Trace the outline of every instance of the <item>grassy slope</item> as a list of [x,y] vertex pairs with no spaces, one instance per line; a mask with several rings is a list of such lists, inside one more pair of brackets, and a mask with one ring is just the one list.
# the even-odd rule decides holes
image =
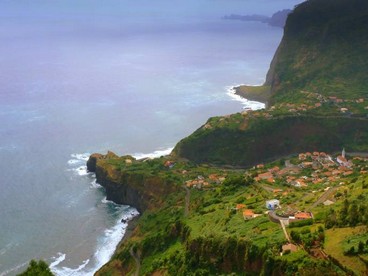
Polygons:
[[[279,257],[280,246],[286,241],[280,226],[271,222],[265,214],[265,200],[277,197],[283,206],[289,205],[300,210],[310,209],[313,204],[324,192],[326,185],[322,183],[301,189],[288,186],[281,180],[273,184],[245,182],[232,186],[225,183],[211,183],[207,188],[200,190],[190,188],[189,214],[185,215],[186,191],[171,193],[159,208],[146,210],[139,219],[137,227],[130,238],[121,244],[112,260],[99,271],[98,275],[134,275],[137,266],[131,252],[140,258],[140,275],[175,275],[217,275],[223,273],[227,274],[232,272],[238,275],[246,275],[244,271],[256,274],[274,271],[274,275],[293,275],[298,271],[305,274],[312,273],[319,275],[333,275],[334,271],[344,273],[331,263],[311,257],[304,251]],[[331,197],[337,201],[332,207],[320,205],[312,209],[318,224],[309,228],[314,232],[318,225],[323,225],[324,216],[330,208],[341,209],[345,198],[352,201],[367,193],[368,175],[354,174],[328,185],[338,187]],[[162,169],[152,172],[178,179],[177,186],[189,180],[197,179],[199,175],[207,180],[213,174],[231,179],[241,176],[254,174],[256,170],[229,170],[196,165],[179,160],[172,169]],[[332,242],[339,237],[336,233],[351,231],[347,234],[352,234],[358,230],[365,231],[367,227],[359,226],[355,228],[338,228],[326,231],[326,251],[350,269],[364,271],[364,263],[355,256],[345,256],[341,253],[346,249],[346,244]],[[263,215],[245,222],[240,211],[233,210],[239,202]],[[162,158],[151,161],[150,167],[161,167],[167,159]],[[131,170],[146,170],[148,164],[138,161]],[[274,194],[272,189],[280,189],[289,193],[286,195]],[[265,165],[266,169],[284,163],[280,161]],[[342,186],[337,185],[342,181],[349,184]],[[302,231],[308,227],[290,229]],[[350,245],[354,243],[354,236],[350,236],[351,241]],[[308,173],[307,169],[299,174],[304,175]],[[337,196],[344,193],[344,197]]]
[[[139,220],[138,225],[130,239],[122,243],[112,261],[101,269],[97,275],[134,275],[138,266],[132,255],[139,259],[141,275],[210,275],[234,273],[238,275],[247,275],[263,273],[267,275],[295,275],[298,271],[303,275],[345,275],[342,271],[331,263],[313,258],[303,250],[280,257],[278,248],[285,240],[278,225],[269,222],[264,215],[251,221],[243,221],[241,213],[230,210],[238,203],[245,203],[248,208],[264,210],[264,200],[276,196],[262,186],[287,190],[287,195],[279,197],[281,204],[290,205],[302,210],[308,209],[324,192],[325,184],[319,184],[303,189],[292,188],[279,181],[272,185],[263,183],[243,185],[232,189],[224,189],[222,183],[203,190],[191,190],[189,214],[185,217],[185,191],[169,195],[160,208],[146,211]],[[288,28],[275,63],[275,72],[270,78],[274,94],[272,100],[274,104],[299,103],[306,100],[300,90],[309,90],[323,95],[354,99],[367,96],[367,81],[364,77],[367,67],[366,8],[364,1],[311,0],[299,7],[288,22]],[[188,157],[194,161],[236,165],[250,165],[268,158],[314,149],[330,151],[348,145],[348,150],[367,150],[367,121],[360,119],[353,120],[336,113],[337,107],[328,105],[322,110],[310,110],[298,116],[282,109],[275,110],[273,117],[267,119],[263,116],[237,114],[227,117],[210,119],[204,128],[199,129],[193,135],[179,143],[176,149],[176,155]],[[312,210],[318,223],[324,225],[324,218],[329,209],[340,210],[344,200],[337,194],[342,193],[346,199],[355,200],[362,194],[366,201],[367,189],[363,184],[368,182],[367,177],[355,174],[342,180],[347,185],[340,187],[338,182],[327,184],[338,187],[330,197],[337,202],[330,207],[318,206]],[[206,177],[213,172],[222,175],[253,173],[241,170],[231,171],[181,162],[172,170],[162,169],[162,160],[152,164],[158,171],[151,171],[173,179],[179,185],[200,175]],[[338,244],[330,242],[339,236],[335,233],[345,232],[352,241],[362,238],[355,235],[352,228],[337,228],[326,232],[326,250],[350,269],[364,271],[362,262],[357,263],[357,256],[343,256],[347,241],[340,236]],[[358,107],[361,112],[357,117],[365,117],[364,108]],[[146,171],[136,163],[135,171]],[[348,14],[353,8],[354,20]],[[307,36],[301,36],[302,30],[307,30]],[[335,15],[342,11],[346,16]],[[363,5],[354,10],[354,5]],[[184,176],[182,170],[189,171]],[[344,37],[335,37],[340,33]]]
[[215,127],[211,130],[199,129],[190,136],[179,143],[176,148],[176,153],[196,162],[202,163],[225,164],[241,166],[250,166],[265,161],[300,152],[313,151],[315,150],[333,152],[345,147],[350,151],[361,151],[368,150],[368,121],[353,120],[346,118],[338,118],[332,119],[320,117],[316,118],[305,116],[293,116],[289,117],[282,117],[271,119],[255,119],[249,121],[247,129],[244,132],[241,128],[243,120],[248,120],[240,117],[237,123],[235,118],[231,118],[234,127]]
[[271,79],[273,93],[272,102],[287,101],[290,96],[300,90],[316,92],[329,96],[336,96],[349,99],[368,96],[368,80],[365,73],[368,69],[368,2],[360,0],[349,1],[343,0],[311,0],[297,8],[289,17],[285,29],[285,33],[279,50],[273,75]]

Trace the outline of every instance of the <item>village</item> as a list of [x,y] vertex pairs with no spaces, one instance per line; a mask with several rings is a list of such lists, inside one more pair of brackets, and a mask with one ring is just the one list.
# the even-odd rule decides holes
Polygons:
[[[279,223],[281,219],[286,226],[293,221],[313,219],[313,214],[310,207],[306,210],[300,209],[296,203],[287,200],[290,195],[303,190],[309,194],[316,194],[320,195],[312,207],[321,204],[327,206],[333,204],[336,199],[332,196],[337,189],[344,186],[347,182],[346,180],[356,176],[368,173],[368,158],[356,156],[348,157],[344,148],[341,153],[337,155],[331,155],[327,153],[318,151],[301,153],[285,161],[283,166],[270,164],[258,164],[246,172],[245,175],[252,178],[254,185],[261,188],[266,193],[267,199],[264,195],[264,204],[263,211],[259,209],[256,211],[245,203],[239,203],[229,208],[237,213],[240,213],[245,221],[267,214],[270,218],[270,220]],[[183,177],[188,178],[184,183],[186,188],[190,189],[209,190],[222,184],[226,180],[227,176],[226,170],[221,173],[214,173],[199,175],[191,179],[189,170],[181,170],[180,172]],[[165,161],[164,166],[169,169],[173,169],[176,163],[172,161]]]
[[321,114],[325,115],[342,116],[351,116],[368,117],[368,110],[367,99],[362,98],[350,99],[343,99],[336,96],[329,96],[327,97],[315,92],[300,91],[303,99],[303,103],[282,103],[271,106],[266,110],[255,111],[249,110],[244,111],[243,114],[250,117],[258,118],[262,117],[268,119],[272,118],[276,116],[291,114],[296,115],[301,115],[311,110],[312,110],[315,115]]

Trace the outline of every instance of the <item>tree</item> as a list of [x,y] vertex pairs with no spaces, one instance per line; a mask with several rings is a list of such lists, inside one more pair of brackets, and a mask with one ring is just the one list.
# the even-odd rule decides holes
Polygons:
[[354,227],[355,226],[359,223],[359,217],[360,215],[358,211],[358,207],[356,203],[351,204],[351,205],[349,209],[348,219],[349,225]]
[[295,243],[300,243],[301,241],[301,237],[299,232],[292,230],[290,233],[290,235],[293,241],[297,242]]
[[365,247],[363,242],[361,240],[358,245],[358,253],[360,254],[364,253],[364,249]]
[[41,276],[53,276],[53,275],[47,263],[42,260],[39,260],[38,262],[34,260],[31,260],[29,265],[27,269],[23,272],[20,274],[17,275],[20,276],[36,276],[34,275]]

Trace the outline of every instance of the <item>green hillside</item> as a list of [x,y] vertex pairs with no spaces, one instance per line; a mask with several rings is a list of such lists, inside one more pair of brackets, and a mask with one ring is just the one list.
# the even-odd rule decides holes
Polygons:
[[368,2],[352,0],[309,0],[299,5],[287,20],[284,36],[270,67],[265,87],[251,90],[252,98],[259,93],[269,101],[267,110],[249,111],[210,119],[191,135],[178,143],[171,155],[150,160],[136,160],[131,157],[119,157],[110,153],[106,155],[94,154],[89,158],[89,169],[96,172],[97,181],[106,188],[107,196],[119,203],[128,203],[139,208],[143,214],[130,224],[127,238],[122,241],[111,261],[98,271],[97,275],[294,275],[368,275],[368,96],[367,62],[368,58]]
[[[288,101],[288,97],[292,97],[292,101],[295,102],[295,97],[290,96],[303,90],[322,94],[326,96],[335,96],[345,99],[355,99],[361,97],[368,97],[368,79],[366,75],[368,68],[368,2],[360,0],[347,1],[343,0],[309,0],[298,7],[289,15],[280,48],[275,58],[275,65],[268,78],[268,82],[272,84],[273,95],[271,101],[275,103]],[[303,97],[300,97],[299,101],[303,101]]]
[[[196,162],[214,163],[220,165],[251,166],[262,160],[269,160],[302,151],[324,150],[329,151],[339,151],[344,146],[349,151],[368,151],[368,80],[367,76],[368,68],[368,2],[360,0],[351,1],[345,0],[332,1],[328,0],[310,0],[299,5],[288,17],[283,38],[270,67],[264,89],[243,89],[254,98],[259,90],[262,98],[268,95],[268,106],[266,110],[233,115],[220,118],[212,118],[201,128],[178,143],[174,150],[176,156],[184,157]],[[271,89],[269,95],[264,91]]]
[[[347,157],[351,162],[349,168],[343,169],[326,153],[305,154],[305,160],[299,156],[264,164],[248,170],[219,168],[196,165],[184,160],[163,157],[148,161],[133,160],[132,164],[126,163],[124,158],[110,162],[103,161],[106,171],[115,171],[122,179],[127,173],[146,175],[146,170],[160,178],[163,184],[169,179],[175,180],[170,184],[177,188],[170,193],[161,190],[161,204],[149,207],[133,225],[128,237],[119,246],[112,260],[99,271],[96,275],[314,275],[363,275],[367,274],[368,238],[367,232],[368,220],[367,190],[368,186],[368,158]],[[279,199],[280,207],[274,212],[283,218],[296,215],[299,211],[312,212],[312,219],[293,221],[285,229],[287,236],[280,225],[267,213],[266,200]],[[148,184],[131,183],[132,187],[144,186],[147,192],[159,195],[154,183]],[[282,249],[288,242],[288,237],[294,246],[294,250]],[[318,165],[308,166],[311,160],[318,160]],[[270,174],[271,179],[260,179],[263,174]],[[245,219],[245,212],[250,212],[251,216]],[[125,184],[116,182],[117,187]],[[294,183],[303,183],[300,187]]]

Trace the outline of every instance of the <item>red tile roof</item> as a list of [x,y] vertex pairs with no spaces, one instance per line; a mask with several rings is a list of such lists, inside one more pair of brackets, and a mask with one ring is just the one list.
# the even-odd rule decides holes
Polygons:
[[305,212],[300,212],[298,213],[297,213],[294,215],[296,219],[308,219],[312,218],[312,217],[311,213]]

